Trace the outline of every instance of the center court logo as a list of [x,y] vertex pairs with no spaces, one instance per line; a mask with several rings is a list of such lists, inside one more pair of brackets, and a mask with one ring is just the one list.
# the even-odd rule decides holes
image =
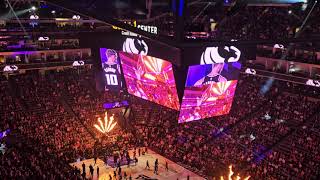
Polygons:
[[130,38],[126,38],[126,39],[123,44],[123,51],[129,53],[145,55],[149,54],[148,53],[148,47],[144,40],[140,39]]
[[241,51],[237,48],[234,46],[225,46],[223,47],[207,47],[201,56],[200,64],[211,64],[220,63],[235,62],[239,61],[239,60],[241,56]]

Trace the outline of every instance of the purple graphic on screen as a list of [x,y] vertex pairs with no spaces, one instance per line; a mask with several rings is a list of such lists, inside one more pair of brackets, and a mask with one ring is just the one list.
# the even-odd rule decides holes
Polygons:
[[121,76],[121,68],[120,68],[118,52],[112,49],[102,48],[100,48],[100,53],[101,61],[104,77],[105,85],[105,89],[108,90],[117,90],[121,89],[122,85]]
[[214,64],[202,65],[190,66],[188,72],[187,80],[186,83],[186,87],[200,86],[213,83],[221,82],[225,82],[231,80],[237,80],[240,72],[241,66],[241,64],[237,62],[233,63],[218,63]]
[[122,101],[120,102],[116,102],[108,103],[104,103],[103,106],[105,109],[109,109],[123,107],[129,106],[129,105],[128,101]]

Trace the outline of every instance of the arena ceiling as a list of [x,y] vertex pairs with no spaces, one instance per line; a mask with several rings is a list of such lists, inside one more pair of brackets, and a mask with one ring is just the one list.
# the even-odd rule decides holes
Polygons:
[[[174,7],[179,5],[173,3],[178,1],[168,0],[114,0],[110,1],[100,0],[49,0],[45,1],[33,0],[4,0],[0,5],[1,12],[4,12],[8,10],[8,6],[6,2],[10,2],[14,9],[17,10],[33,6],[34,5],[48,8],[48,14],[53,10],[58,10],[69,15],[78,14],[97,19],[102,21],[109,25],[114,25],[142,35],[146,37],[164,42],[173,45],[176,43],[169,39],[171,38],[155,36],[132,27],[124,23],[123,20],[132,19],[142,22],[145,24],[158,26],[160,30],[166,30],[173,27],[176,26],[176,17],[173,12]],[[180,0],[185,3],[185,10],[183,18],[183,25],[182,29],[188,31],[198,31],[197,27],[203,28],[203,26],[212,20],[221,24],[227,21],[231,17],[247,13],[248,9],[244,9],[249,5],[246,0],[238,0],[234,2],[234,0]],[[287,4],[283,7],[298,13],[288,14],[290,13],[284,15],[293,19],[301,15],[301,4],[296,4],[289,8]]]

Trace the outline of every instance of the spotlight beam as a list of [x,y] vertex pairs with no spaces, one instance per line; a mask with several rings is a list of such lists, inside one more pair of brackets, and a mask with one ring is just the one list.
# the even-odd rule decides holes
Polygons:
[[26,31],[19,18],[16,14],[9,0],[6,0],[7,3],[10,8],[10,11],[12,11],[19,24],[23,30],[24,33],[27,37],[28,33]]
[[55,7],[61,8],[71,12],[76,13],[84,17],[86,17],[100,21],[105,24],[112,26],[115,26],[137,34],[148,39],[156,41],[159,43],[169,47],[173,47],[177,48],[177,43],[170,39],[165,36],[158,35],[154,35],[137,28],[133,27],[129,25],[119,21],[116,19],[105,16],[107,15],[99,14],[100,10],[99,12],[93,11],[89,11],[85,8],[80,6],[75,3],[70,4],[70,1],[64,0],[47,0],[46,2],[51,5]]
[[197,15],[192,21],[193,24],[204,12],[211,4],[211,2],[210,2],[208,3],[207,4],[199,13],[198,15],[197,13]]
[[[298,38],[300,35],[304,30],[307,22],[311,14],[312,14],[315,7],[317,3],[317,1],[315,1],[311,9],[307,15],[304,19],[303,22],[299,28],[299,31],[295,34],[294,38]],[[281,58],[283,60],[285,60],[289,53],[293,47],[293,43],[291,43],[284,53]]]

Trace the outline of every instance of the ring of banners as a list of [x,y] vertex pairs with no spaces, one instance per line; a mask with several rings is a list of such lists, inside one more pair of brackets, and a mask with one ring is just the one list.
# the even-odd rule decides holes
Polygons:
[[228,114],[231,108],[241,67],[240,62],[229,62],[227,57],[224,62],[215,63],[213,60],[211,64],[197,65],[189,67],[184,93],[183,99],[180,107],[172,65],[169,61],[153,57],[140,54],[136,54],[116,51],[112,49],[100,48],[101,63],[103,71],[104,77],[105,90],[112,90],[117,91],[123,88],[125,83],[128,93],[138,97],[161,105],[172,109],[180,111],[178,122],[182,123]]

